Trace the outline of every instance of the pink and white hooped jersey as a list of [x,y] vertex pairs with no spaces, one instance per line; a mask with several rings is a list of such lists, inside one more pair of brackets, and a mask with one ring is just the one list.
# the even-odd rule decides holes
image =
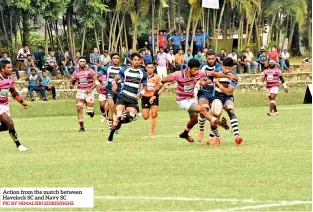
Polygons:
[[0,73],[0,105],[8,105],[9,102],[8,97],[8,96],[10,92],[10,88],[13,88],[15,84],[14,78],[12,76],[8,76],[8,77],[6,80]]
[[280,76],[282,76],[281,71],[277,68],[273,68],[275,69],[268,69],[264,70],[262,74],[265,77],[266,85],[267,83],[266,87],[269,88],[275,87],[279,87]]
[[203,71],[199,71],[197,75],[193,77],[187,77],[186,73],[186,69],[184,70],[175,72],[170,75],[171,77],[171,81],[177,81],[177,87],[176,96],[176,100],[179,101],[187,99],[191,99],[194,98],[194,89],[197,82],[197,81],[206,76],[206,73]]
[[99,81],[103,87],[100,91],[101,94],[106,95],[106,91],[107,79],[107,75],[100,75]]
[[92,87],[94,83],[93,76],[96,74],[94,70],[90,68],[87,69],[82,71],[79,70],[79,69],[73,73],[72,79],[76,81],[77,81],[78,85],[78,89],[80,89],[84,90],[88,89]]

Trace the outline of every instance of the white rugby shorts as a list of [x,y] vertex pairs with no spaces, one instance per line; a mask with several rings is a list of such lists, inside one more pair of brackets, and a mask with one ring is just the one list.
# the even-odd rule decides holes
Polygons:
[[94,91],[89,92],[91,93],[86,94],[85,90],[79,89],[77,91],[76,99],[82,99],[86,101],[86,102],[90,102],[93,103],[94,101]]

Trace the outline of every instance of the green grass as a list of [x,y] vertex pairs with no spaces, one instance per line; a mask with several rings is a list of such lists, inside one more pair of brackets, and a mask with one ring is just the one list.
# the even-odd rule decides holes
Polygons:
[[[12,106],[12,114],[17,117],[26,116],[14,119],[21,142],[31,150],[25,153],[17,152],[11,139],[7,133],[1,133],[0,145],[3,162],[0,166],[0,187],[94,187],[95,207],[91,209],[68,209],[75,211],[120,211],[124,210],[141,211],[154,211],[207,210],[224,209],[267,204],[282,201],[312,201],[312,148],[311,144],[312,132],[311,105],[282,106],[294,100],[298,103],[302,101],[303,92],[299,101],[296,97],[301,92],[294,94],[292,98],[281,93],[278,108],[282,108],[278,117],[266,117],[268,103],[265,95],[237,94],[236,103],[236,111],[239,121],[240,132],[244,139],[242,146],[235,146],[232,133],[221,129],[222,143],[219,147],[209,147],[204,142],[191,144],[178,138],[178,134],[184,129],[188,116],[185,111],[178,110],[173,97],[165,96],[161,104],[163,108],[159,115],[155,138],[147,137],[150,122],[142,119],[122,127],[120,134],[115,137],[115,142],[110,145],[105,143],[108,133],[108,127],[104,125],[104,131],[101,130],[100,117],[96,115],[93,120],[85,116],[86,133],[78,133],[78,124],[75,116],[64,116],[75,113],[75,105],[74,101],[38,102],[33,103],[33,107],[25,111],[16,105]],[[152,199],[106,199],[99,196],[165,197],[218,198],[253,199],[260,202],[224,202],[200,200],[186,201]],[[311,204],[301,204],[288,206],[266,207],[257,210],[312,210]],[[197,136],[198,125],[190,132],[193,137]],[[51,211],[68,211],[65,209],[45,209]],[[262,107],[248,106],[250,101],[251,105],[263,104]],[[32,211],[46,211],[43,209],[32,209]],[[9,211],[3,207],[0,211]]]

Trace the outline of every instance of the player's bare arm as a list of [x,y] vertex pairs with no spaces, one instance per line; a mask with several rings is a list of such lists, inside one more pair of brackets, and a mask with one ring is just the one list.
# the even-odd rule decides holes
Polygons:
[[15,87],[11,88],[10,87],[10,92],[13,98],[17,101],[22,105],[23,105],[26,110],[28,108],[28,104],[25,102],[23,100],[19,95],[15,88]]
[[234,87],[230,86],[227,88],[222,85],[219,81],[218,78],[215,78],[214,80],[216,85],[224,94],[228,95],[228,96],[232,94],[234,90]]
[[75,84],[76,84],[76,80],[72,78],[71,82],[70,83],[70,89],[73,89]]
[[206,78],[202,78],[201,80],[200,78],[199,85],[202,86],[206,86],[213,83],[212,82],[211,80]]
[[209,77],[210,76],[217,78],[227,78],[231,80],[231,81],[235,81],[238,82],[238,78],[234,75],[230,74],[218,73],[219,72],[206,71],[206,73]]
[[285,92],[288,93],[288,88],[286,84],[282,75],[279,77],[279,78],[281,82],[283,85]]
[[117,83],[120,79],[121,78],[117,75],[116,75],[112,82],[112,91],[114,91],[114,93],[117,89]]

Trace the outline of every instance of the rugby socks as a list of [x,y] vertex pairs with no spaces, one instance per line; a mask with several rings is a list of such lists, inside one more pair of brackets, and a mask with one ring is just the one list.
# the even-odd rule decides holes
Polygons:
[[235,114],[234,114],[232,109],[228,110],[227,111],[227,112],[229,116],[231,124],[233,130],[234,136],[239,136],[239,132],[238,121]]
[[113,121],[113,119],[109,119],[109,123],[110,129],[112,129]]
[[18,147],[21,145],[17,136],[17,134],[14,128],[13,129],[9,129],[9,133],[16,145]]
[[111,129],[108,139],[108,141],[113,141],[113,138],[115,131],[114,129]]
[[8,128],[1,120],[0,125],[0,132],[5,131],[9,130],[8,129]]
[[215,134],[213,130],[211,128],[210,136],[209,134],[210,138],[214,138]]
[[203,132],[204,131],[204,127],[206,119],[202,114],[200,114],[199,119],[199,130]]
[[[213,137],[214,137],[215,134],[215,137],[219,138],[220,136],[217,126],[216,129],[212,129],[211,133],[210,134],[211,139]],[[211,135],[213,131],[213,136],[211,136]]]

